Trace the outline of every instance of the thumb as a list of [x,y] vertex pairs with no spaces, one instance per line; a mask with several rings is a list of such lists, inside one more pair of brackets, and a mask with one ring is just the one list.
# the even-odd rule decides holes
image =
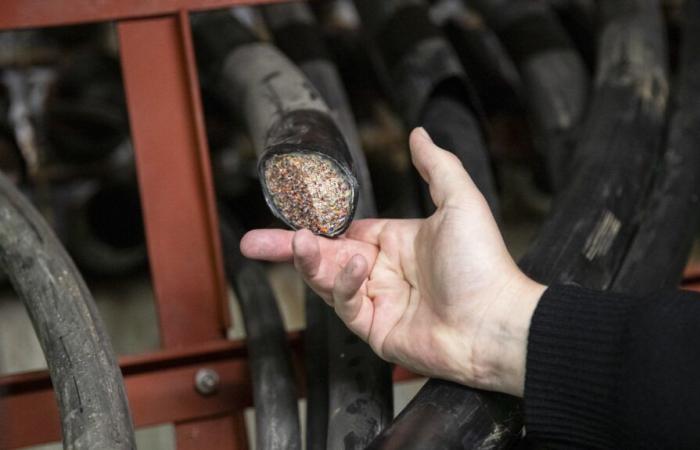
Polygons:
[[461,162],[454,154],[439,147],[434,143],[424,128],[420,127],[412,131],[409,139],[412,161],[421,176],[429,186],[431,198],[437,207],[462,205],[466,202],[473,201],[476,196],[480,198],[481,194],[465,170]]

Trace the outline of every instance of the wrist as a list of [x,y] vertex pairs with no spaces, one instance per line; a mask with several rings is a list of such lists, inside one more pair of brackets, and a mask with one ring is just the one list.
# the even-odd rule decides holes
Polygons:
[[527,343],[531,319],[539,301],[547,287],[528,278],[519,272],[501,291],[487,312],[472,345],[472,375],[475,385],[481,388],[519,396],[523,396],[527,353]]

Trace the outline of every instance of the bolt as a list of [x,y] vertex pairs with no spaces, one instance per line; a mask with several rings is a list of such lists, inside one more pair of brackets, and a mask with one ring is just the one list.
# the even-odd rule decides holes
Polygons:
[[206,396],[211,395],[217,392],[220,384],[220,378],[218,374],[214,369],[202,368],[197,371],[194,378],[195,386],[196,389],[201,395]]

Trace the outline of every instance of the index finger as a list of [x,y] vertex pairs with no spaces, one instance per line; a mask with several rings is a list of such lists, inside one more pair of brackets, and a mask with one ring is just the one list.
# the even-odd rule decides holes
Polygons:
[[247,232],[241,240],[240,245],[241,253],[247,258],[267,261],[272,262],[291,262],[293,257],[292,240],[294,235],[293,231],[278,229],[259,229]]

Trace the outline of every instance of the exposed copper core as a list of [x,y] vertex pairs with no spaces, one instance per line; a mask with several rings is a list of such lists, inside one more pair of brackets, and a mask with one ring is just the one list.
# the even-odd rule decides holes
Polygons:
[[276,155],[266,161],[264,169],[265,181],[273,203],[281,215],[296,229],[308,229],[317,234],[334,235],[345,226],[352,211],[353,190],[346,176],[331,159],[312,153],[289,153]]

